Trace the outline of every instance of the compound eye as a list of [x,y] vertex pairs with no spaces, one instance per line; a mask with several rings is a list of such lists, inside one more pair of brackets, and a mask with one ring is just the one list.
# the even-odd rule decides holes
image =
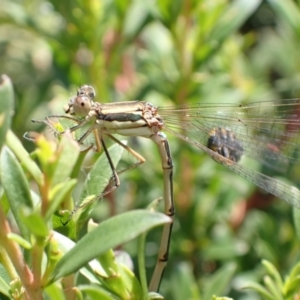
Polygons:
[[77,92],[78,97],[80,95],[85,95],[89,96],[92,101],[94,99],[96,95],[95,91],[93,87],[88,85],[83,85],[85,86],[80,87]]
[[87,116],[90,111],[92,107],[92,102],[90,98],[88,96],[84,95],[79,95],[74,99],[73,106],[73,110],[76,115],[81,116]]

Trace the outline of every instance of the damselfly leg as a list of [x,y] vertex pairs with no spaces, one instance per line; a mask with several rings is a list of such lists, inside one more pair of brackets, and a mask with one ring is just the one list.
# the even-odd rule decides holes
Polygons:
[[[74,208],[65,224],[70,220],[77,211],[89,205],[113,191],[120,185],[119,175],[127,171],[135,168],[145,162],[145,160],[142,156],[118,139],[109,134],[105,134],[105,137],[110,139],[123,148],[134,158],[134,161],[127,165],[119,169],[116,169],[108,151],[103,135],[100,130],[92,126],[88,127],[84,127],[86,124],[81,120],[77,118],[66,115],[52,115],[47,117],[43,120],[32,120],[34,123],[44,123],[54,136],[55,135],[57,139],[64,134],[66,130],[73,131],[73,137],[82,147],[82,151],[88,150],[93,147],[96,152],[104,150],[111,172],[111,178],[105,189],[95,197],[86,201],[82,198],[80,199],[80,203]],[[26,134],[25,138],[34,142],[35,139]]]

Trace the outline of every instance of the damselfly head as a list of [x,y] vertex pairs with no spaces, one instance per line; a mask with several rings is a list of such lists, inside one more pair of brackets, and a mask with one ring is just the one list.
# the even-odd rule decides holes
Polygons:
[[94,99],[96,94],[94,88],[88,85],[84,85],[77,90],[77,96],[72,97],[67,105],[64,106],[64,111],[69,114],[74,115],[81,117],[87,116],[94,104],[93,99]]

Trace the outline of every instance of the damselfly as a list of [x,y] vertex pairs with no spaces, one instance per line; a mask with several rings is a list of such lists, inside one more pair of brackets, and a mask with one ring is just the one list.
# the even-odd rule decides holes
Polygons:
[[[95,137],[96,145],[98,149],[102,147],[106,154],[112,170],[114,186],[105,192],[109,192],[120,184],[118,174],[111,160],[103,138],[107,136],[120,144],[138,158],[137,166],[145,161],[139,154],[116,139],[112,134],[117,134],[125,136],[138,136],[151,139],[158,147],[163,172],[164,190],[164,213],[174,219],[173,184],[173,164],[169,144],[165,132],[170,133],[183,140],[201,149],[217,162],[223,165],[261,188],[296,207],[300,207],[300,191],[296,188],[244,166],[242,162],[244,156],[252,157],[257,160],[274,168],[285,169],[291,164],[300,162],[299,154],[300,142],[300,99],[283,100],[278,102],[270,101],[256,102],[246,105],[226,104],[222,103],[214,104],[198,104],[164,107],[155,107],[150,103],[137,101],[108,103],[103,104],[95,101],[95,90],[90,86],[85,85],[79,89],[77,93],[64,108],[66,115],[51,115],[40,121],[32,120],[36,122],[41,122],[52,128],[59,135],[65,131],[58,130],[54,120],[60,122],[64,120],[72,121],[75,125],[68,128],[71,132],[82,132],[76,139],[81,145],[92,133]],[[150,291],[158,291],[164,269],[167,263],[172,224],[166,224],[163,229],[162,237],[156,266],[149,287]]]

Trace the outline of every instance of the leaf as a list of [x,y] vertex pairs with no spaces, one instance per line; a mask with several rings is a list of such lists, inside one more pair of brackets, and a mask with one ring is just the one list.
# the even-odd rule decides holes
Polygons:
[[235,0],[231,4],[218,21],[216,25],[215,23],[214,29],[210,37],[211,40],[214,40],[220,43],[230,36],[234,32],[240,27],[257,8],[261,4],[261,0],[251,0],[253,1],[245,0]]
[[[0,268],[0,295],[1,293],[9,297],[10,296],[9,291],[10,291],[10,287],[4,279],[3,275],[2,277],[4,271],[5,271],[4,269],[1,265]],[[7,277],[7,273],[5,272],[5,277]]]
[[76,163],[77,159],[78,158],[80,149],[78,143],[74,141],[70,133],[66,132],[63,136],[59,144],[58,153],[59,151],[59,156],[57,161],[55,170],[53,175],[52,184],[55,185],[59,183],[61,183],[67,180],[70,176]]
[[16,158],[10,150],[6,147],[4,147],[1,152],[0,161],[0,174],[2,183],[12,212],[14,216],[22,235],[25,239],[29,240],[29,232],[27,228],[24,224],[21,219],[20,212],[21,214],[20,208],[25,206],[32,210],[33,206],[31,196],[28,183],[22,168],[20,164]]
[[274,278],[276,286],[278,289],[279,292],[282,288],[283,287],[283,283],[280,275],[276,268],[273,264],[266,260],[263,260],[262,263],[267,270],[270,276],[272,276]]
[[58,263],[53,274],[52,282],[62,277],[70,274],[76,271],[90,261],[105,252],[136,237],[140,234],[150,229],[155,226],[164,224],[170,222],[170,218],[163,214],[159,213],[155,213],[143,210],[135,210],[111,218],[103,222],[96,228],[87,234],[68,252],[63,257]]
[[6,137],[6,144],[19,160],[27,171],[28,171],[37,183],[37,184],[41,185],[43,181],[43,177],[41,172],[39,168],[35,162],[30,158],[30,156],[23,146],[20,141],[11,130],[8,130]]
[[120,300],[120,298],[116,296],[105,290],[99,286],[94,284],[90,284],[88,285],[80,285],[79,287],[80,291],[81,291],[90,296],[90,299],[94,299],[111,300]]
[[250,289],[254,290],[259,293],[266,298],[270,300],[274,300],[274,296],[265,288],[261,285],[254,282],[250,282],[252,283],[247,283],[247,285],[242,289]]
[[23,248],[28,250],[32,248],[32,244],[30,243],[22,237],[19,235],[15,233],[10,233],[7,235],[8,239],[12,240],[16,242],[22,247],[23,247]]
[[14,103],[13,89],[12,84],[8,76],[4,75],[2,75],[0,85],[0,150],[3,145],[5,140],[6,134],[9,128],[10,128],[12,115],[13,115]]
[[288,22],[290,26],[294,29],[299,38],[300,35],[300,24],[299,19],[300,21],[300,15],[299,6],[296,5],[294,1],[288,0],[283,0],[285,1],[279,0],[268,0],[268,1],[270,5],[274,10],[277,14],[279,16],[284,20]]
[[141,287],[135,276],[131,270],[124,265],[116,261],[116,253],[110,248],[108,251],[98,257],[98,261],[106,273],[104,277],[102,274],[97,274],[100,278],[102,284],[110,291],[117,295],[122,299],[127,299],[134,295],[137,298],[141,298]]
[[203,296],[203,300],[210,300],[213,295],[218,294],[223,294],[226,289],[229,285],[229,283],[231,280],[236,270],[236,265],[232,263],[225,265],[219,270],[209,277],[209,281],[207,281],[204,292]]
[[[81,200],[83,200],[87,195],[92,196],[100,196],[104,189],[108,184],[110,180],[112,175],[112,171],[109,164],[105,153],[103,153],[96,161],[88,175],[84,185],[84,188],[81,195]],[[124,148],[117,144],[115,144],[108,149],[110,157],[115,168],[121,158]]]
[[49,195],[50,202],[47,211],[45,215],[45,218],[47,221],[58,208],[62,201],[66,198],[68,194],[70,195],[73,189],[77,182],[77,180],[75,179],[71,179],[71,180],[61,183],[57,184],[55,187],[54,186],[50,192],[50,197]]
[[[197,56],[196,62],[196,66],[199,67],[203,62],[207,62],[209,58],[217,51],[221,48],[221,44],[228,38],[237,30],[242,26],[242,25],[256,9],[260,5],[263,0],[236,0],[226,7],[226,9],[214,25],[211,33],[205,41],[201,41],[201,45],[197,46],[195,56]],[[198,49],[202,49],[199,52]]]
[[[172,293],[172,299],[176,300],[185,299],[201,299],[201,297],[195,277],[193,273],[192,267],[190,264],[186,263],[180,263],[176,268],[176,269],[171,279],[171,286],[173,286]],[[180,285],[176,284],[180,281]]]
[[294,279],[289,279],[285,285],[284,288],[283,294],[287,300],[290,296],[291,298],[297,293],[299,293],[300,289],[300,276],[296,277],[292,278]]
[[298,240],[300,240],[300,209],[293,207],[293,219],[294,223],[297,236]]
[[281,287],[277,286],[275,282],[271,279],[271,277],[267,275],[267,276],[264,277],[264,283],[267,288],[273,296],[273,299],[276,300],[284,300],[282,296],[281,289]]
[[35,212],[28,211],[27,209],[23,209],[21,217],[22,221],[30,231],[30,232],[36,236],[41,238],[45,238],[49,235],[49,231],[45,220],[39,213],[40,212],[33,211]]

